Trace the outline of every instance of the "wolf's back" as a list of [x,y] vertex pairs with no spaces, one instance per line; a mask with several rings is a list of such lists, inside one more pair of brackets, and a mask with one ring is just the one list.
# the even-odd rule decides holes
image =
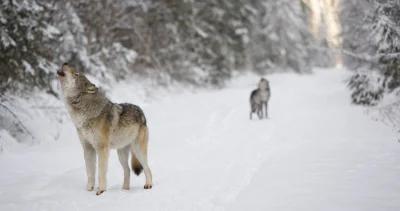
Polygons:
[[250,95],[250,101],[251,103],[254,102],[258,92],[258,89],[256,89],[252,91]]
[[125,103],[121,103],[123,104],[118,104],[122,107],[122,111],[120,115],[119,122],[121,125],[138,124],[142,125],[146,125],[146,119],[143,111],[140,107],[133,104]]

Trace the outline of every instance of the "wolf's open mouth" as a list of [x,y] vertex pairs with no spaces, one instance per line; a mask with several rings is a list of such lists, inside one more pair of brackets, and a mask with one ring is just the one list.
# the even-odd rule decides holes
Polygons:
[[59,76],[64,77],[65,75],[65,74],[62,70],[58,70],[57,73]]

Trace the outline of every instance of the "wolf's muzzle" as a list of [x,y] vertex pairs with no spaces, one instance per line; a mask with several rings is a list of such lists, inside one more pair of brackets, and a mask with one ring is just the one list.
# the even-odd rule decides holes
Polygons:
[[68,63],[64,63],[61,68],[61,69],[57,71],[57,74],[62,77],[64,77],[65,76],[64,69],[65,66],[68,66]]
[[59,76],[64,77],[65,75],[65,74],[62,70],[58,70],[57,73]]

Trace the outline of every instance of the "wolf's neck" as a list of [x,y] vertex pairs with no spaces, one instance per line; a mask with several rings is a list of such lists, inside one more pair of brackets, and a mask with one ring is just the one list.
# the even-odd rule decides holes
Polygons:
[[107,105],[112,103],[106,98],[106,96],[102,93],[90,94],[85,93],[72,97],[67,97],[66,102],[71,117],[75,123],[77,127],[79,127],[89,120],[100,116],[103,110]]

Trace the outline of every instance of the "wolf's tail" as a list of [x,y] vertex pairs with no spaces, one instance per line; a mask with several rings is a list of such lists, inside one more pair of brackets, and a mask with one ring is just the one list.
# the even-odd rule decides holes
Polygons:
[[[136,175],[138,175],[142,172],[143,168],[143,167],[139,160],[140,159],[143,162],[147,163],[148,134],[148,129],[146,125],[142,125],[139,130],[138,139],[138,144],[139,148],[135,150],[132,150],[132,159],[131,161],[132,169]],[[136,152],[137,154],[133,153]],[[138,158],[139,155],[139,159]]]
[[141,171],[142,173],[143,168],[142,166],[136,157],[134,153],[132,153],[131,163],[133,172],[137,175],[140,175]]

